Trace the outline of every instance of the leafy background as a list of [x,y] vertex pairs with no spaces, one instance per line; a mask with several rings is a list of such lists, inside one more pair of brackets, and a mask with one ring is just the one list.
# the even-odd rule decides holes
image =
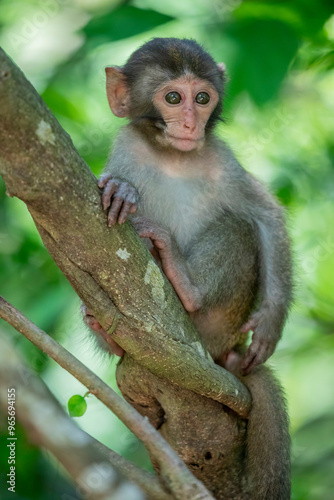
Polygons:
[[[102,169],[116,133],[122,121],[111,116],[105,96],[104,66],[121,65],[140,44],[156,36],[192,37],[204,45],[217,60],[226,62],[230,79],[225,102],[226,123],[219,126],[217,133],[231,145],[243,165],[266,183],[286,207],[294,249],[296,281],[295,302],[283,339],[271,361],[286,389],[290,412],[293,444],[293,500],[334,500],[334,321],[333,310],[334,288],[334,229],[333,218],[334,172],[333,164],[334,146],[333,122],[334,110],[334,23],[332,0],[256,1],[248,0],[193,0],[158,2],[151,0],[116,1],[108,0],[49,0],[45,1],[3,0],[0,4],[0,43],[26,74],[65,129],[69,132],[79,152],[98,176]],[[78,299],[43,247],[38,234],[23,203],[5,196],[5,188],[0,177],[0,293],[113,386],[115,362],[96,354],[80,319]],[[3,433],[0,449],[0,498],[43,500],[76,498],[76,494],[51,456],[30,445],[20,430],[17,458],[17,494],[7,493],[6,475],[8,471],[5,422],[1,421]],[[89,398],[87,413],[76,421],[86,430],[118,452],[139,464],[150,467],[146,452],[130,432],[94,398]],[[1,321],[0,330],[15,342],[16,347],[36,372],[40,374],[64,407],[73,394],[85,394],[85,389],[48,359],[5,323]]]

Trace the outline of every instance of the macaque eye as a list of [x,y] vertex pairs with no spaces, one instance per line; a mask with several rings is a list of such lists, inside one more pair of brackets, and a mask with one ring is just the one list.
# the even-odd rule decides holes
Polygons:
[[202,104],[202,105],[206,104],[210,101],[210,97],[208,93],[204,92],[201,92],[197,94],[195,100],[198,104]]
[[165,100],[170,104],[177,104],[181,102],[181,96],[178,92],[172,91],[174,92],[170,92],[165,96]]

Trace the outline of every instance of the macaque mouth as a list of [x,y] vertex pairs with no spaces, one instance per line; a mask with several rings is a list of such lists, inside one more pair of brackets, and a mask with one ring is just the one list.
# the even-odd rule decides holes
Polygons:
[[195,142],[203,141],[204,140],[204,136],[195,138],[189,137],[184,137],[174,136],[166,133],[166,136],[171,139],[176,140],[184,141]]

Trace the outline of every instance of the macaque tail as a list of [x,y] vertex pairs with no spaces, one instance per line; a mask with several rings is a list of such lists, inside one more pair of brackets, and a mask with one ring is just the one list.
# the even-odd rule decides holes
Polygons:
[[284,395],[281,387],[269,367],[262,366],[252,370],[254,371],[242,380],[252,393],[253,404],[247,427],[247,467],[246,476],[249,480],[252,500],[289,500],[291,487],[290,478],[290,447],[289,424]]

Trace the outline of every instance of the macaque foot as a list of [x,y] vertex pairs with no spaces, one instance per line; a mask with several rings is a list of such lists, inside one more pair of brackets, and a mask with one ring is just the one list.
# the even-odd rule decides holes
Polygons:
[[110,207],[108,215],[108,225],[113,226],[118,221],[119,224],[124,223],[129,214],[135,213],[138,207],[139,196],[135,188],[127,182],[114,177],[110,174],[103,174],[98,181],[98,186],[103,189],[102,202],[103,209],[106,210]]
[[103,339],[107,345],[109,352],[118,356],[121,357],[123,356],[125,352],[111,337],[103,328],[100,324],[95,318],[90,310],[83,304],[80,309],[83,316],[83,319],[85,323],[89,328]]
[[271,319],[271,315],[265,310],[260,310],[254,313],[247,322],[241,328],[241,332],[244,333],[253,332],[251,343],[241,363],[241,372],[243,375],[247,375],[251,372],[253,368],[263,363],[271,356],[275,349],[279,336],[273,330],[274,321]]
[[233,351],[228,351],[224,352],[216,362],[227,370],[234,374],[235,375],[240,375],[241,373],[241,365],[242,357],[238,352],[231,350]]

